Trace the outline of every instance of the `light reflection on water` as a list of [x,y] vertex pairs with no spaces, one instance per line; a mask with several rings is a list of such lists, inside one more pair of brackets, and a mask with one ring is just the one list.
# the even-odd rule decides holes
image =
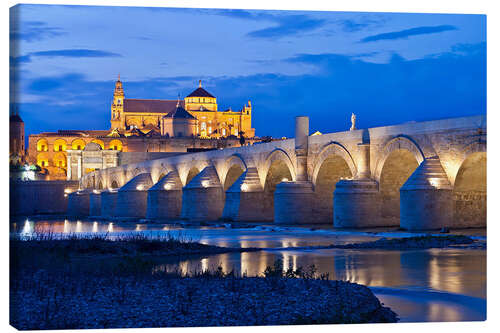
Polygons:
[[[484,320],[486,315],[485,303],[486,295],[486,252],[479,250],[449,249],[438,249],[411,251],[322,249],[306,250],[280,250],[272,249],[256,252],[228,253],[159,264],[154,270],[169,271],[179,271],[185,274],[209,269],[214,271],[219,265],[226,272],[233,270],[238,273],[245,273],[249,276],[262,275],[267,266],[272,266],[277,259],[282,260],[284,269],[315,266],[318,273],[328,273],[330,278],[349,281],[381,289],[375,292],[382,302],[394,309],[401,316],[403,321],[435,321]],[[153,235],[176,232],[180,235],[208,244],[229,247],[252,247],[271,248],[348,243],[373,240],[373,237],[354,235],[336,235],[312,232],[284,231],[275,232],[250,229],[231,229],[207,227],[184,229],[170,225],[136,224],[119,224],[81,221],[71,222],[66,220],[54,222],[41,221],[37,222],[27,221],[11,225],[11,231],[26,235],[35,232],[70,233],[109,233],[114,236],[123,233],[149,233]],[[448,293],[455,295],[464,295],[465,299],[450,298]]]

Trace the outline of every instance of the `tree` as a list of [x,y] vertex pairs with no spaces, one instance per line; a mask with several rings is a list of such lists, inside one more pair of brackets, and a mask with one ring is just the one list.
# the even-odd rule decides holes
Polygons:
[[240,131],[239,134],[240,135],[239,142],[242,147],[245,143],[245,137],[243,136],[244,132],[242,131]]

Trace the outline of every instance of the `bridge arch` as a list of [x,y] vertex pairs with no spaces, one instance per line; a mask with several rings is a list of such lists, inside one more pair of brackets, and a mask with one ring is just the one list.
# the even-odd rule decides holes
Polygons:
[[121,188],[119,180],[115,178],[112,178],[110,182],[110,188],[113,189],[118,189],[120,186]]
[[463,158],[458,166],[454,181],[453,193],[454,209],[454,219],[455,227],[482,227],[486,226],[487,187],[487,164],[486,141],[480,140],[466,145],[463,150]]
[[292,178],[287,180],[295,181],[296,175],[294,164],[290,156],[285,150],[280,148],[276,148],[268,154],[265,160],[263,170],[262,168],[262,173],[264,176],[264,180],[265,180],[271,167],[273,163],[281,161],[285,164],[288,169],[291,177]]
[[[155,172],[153,172],[151,173],[153,180],[154,184],[158,183],[158,182],[170,172],[172,171],[172,168],[165,167],[161,167],[160,169]],[[154,174],[154,178],[153,176]]]
[[234,154],[227,158],[224,164],[224,174],[220,178],[222,182],[225,191],[240,177],[243,172],[247,170],[247,166],[243,158],[240,154]]
[[181,180],[181,182],[183,178],[184,180],[183,186],[186,186],[196,175],[200,173],[203,168],[199,168],[197,165],[187,166],[183,173],[178,172],[184,176]]
[[387,159],[392,153],[398,150],[405,150],[413,154],[418,164],[419,164],[423,161],[425,157],[423,151],[416,142],[410,137],[403,135],[399,135],[387,141],[383,148],[381,149],[375,171],[374,176],[377,181],[380,181],[382,170]]
[[262,209],[264,220],[268,220],[270,221],[274,220],[274,193],[278,184],[285,181],[295,181],[296,177],[295,169],[289,155],[283,149],[277,148],[268,154],[264,164],[263,175],[264,175],[262,203]]
[[336,184],[342,179],[347,178],[353,178],[357,172],[357,168],[352,157],[345,147],[338,143],[333,142],[324,146],[321,150],[316,159],[311,179],[314,185],[314,204],[315,218],[324,223],[331,223],[333,215],[333,202],[334,192],[336,188]]
[[355,176],[357,173],[357,168],[352,156],[346,148],[339,143],[335,142],[332,142],[322,147],[321,151],[317,156],[315,160],[314,167],[312,175],[312,181],[314,185],[316,185],[318,174],[324,162],[329,158],[335,155],[339,156],[344,160],[348,167],[352,176]]
[[413,139],[405,136],[398,136],[387,141],[380,153],[375,174],[375,178],[378,182],[381,201],[381,216],[380,225],[387,226],[395,226],[400,224],[400,188],[417,168],[424,159],[424,154],[420,148]]

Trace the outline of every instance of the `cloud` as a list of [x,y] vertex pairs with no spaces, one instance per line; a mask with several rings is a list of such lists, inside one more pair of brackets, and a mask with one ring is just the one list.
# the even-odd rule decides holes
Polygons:
[[63,50],[53,50],[33,52],[29,54],[32,56],[47,57],[61,57],[82,58],[86,58],[109,57],[121,57],[121,55],[116,53],[105,51],[100,50],[82,49],[67,49]]
[[97,58],[118,57],[122,57],[122,55],[116,53],[105,51],[100,50],[82,49],[68,49],[64,50],[53,50],[32,52],[25,55],[19,56],[10,57],[11,64],[15,66],[24,63],[28,63],[32,62],[32,57],[46,57],[50,58],[55,57],[83,58]]
[[31,62],[31,60],[30,55],[26,55],[22,56],[16,56],[14,57],[10,56],[10,61],[12,65],[17,65],[23,63],[27,63]]
[[375,15],[362,15],[362,16],[350,19],[340,20],[337,22],[341,27],[344,32],[357,32],[365,29],[371,27],[380,27],[389,19],[386,17]]
[[287,15],[289,16],[277,17],[276,21],[277,25],[275,26],[253,31],[248,33],[247,36],[254,38],[277,39],[287,36],[299,34],[299,33],[314,30],[324,25],[326,21],[322,19],[317,19],[304,15]]
[[60,28],[48,26],[45,22],[37,21],[23,21],[21,24],[19,20],[14,16],[10,23],[10,37],[11,41],[22,40],[22,41],[31,42],[38,41],[49,38],[60,36],[67,33]]
[[412,36],[430,34],[443,32],[447,31],[458,30],[455,26],[447,25],[442,25],[438,26],[425,26],[408,29],[394,32],[385,33],[369,36],[362,39],[359,41],[362,43],[372,42],[382,40],[389,40],[404,39]]
[[300,14],[285,14],[288,12],[266,11],[251,11],[236,9],[227,10],[221,9],[205,11],[208,13],[224,16],[232,18],[256,21],[268,21],[274,23],[275,26],[264,28],[249,32],[247,36],[252,38],[273,39],[278,39],[287,36],[296,35],[300,33],[314,30],[326,24],[327,20],[314,18],[308,15]]

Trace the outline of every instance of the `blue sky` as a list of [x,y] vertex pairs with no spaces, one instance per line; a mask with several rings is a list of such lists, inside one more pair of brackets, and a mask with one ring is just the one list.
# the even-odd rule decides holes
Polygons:
[[259,136],[293,136],[294,116],[309,115],[311,131],[329,132],[348,130],[351,112],[357,113],[357,126],[361,128],[486,113],[486,16],[478,15],[282,11],[117,7],[19,5],[11,9],[11,108],[17,106],[25,123],[27,134],[64,129],[108,129],[113,88],[117,75],[121,74],[126,98],[175,99],[178,94],[185,96],[195,89],[199,78],[203,80],[204,87],[218,98],[219,108],[240,109],[249,98],[253,107],[253,124]]

